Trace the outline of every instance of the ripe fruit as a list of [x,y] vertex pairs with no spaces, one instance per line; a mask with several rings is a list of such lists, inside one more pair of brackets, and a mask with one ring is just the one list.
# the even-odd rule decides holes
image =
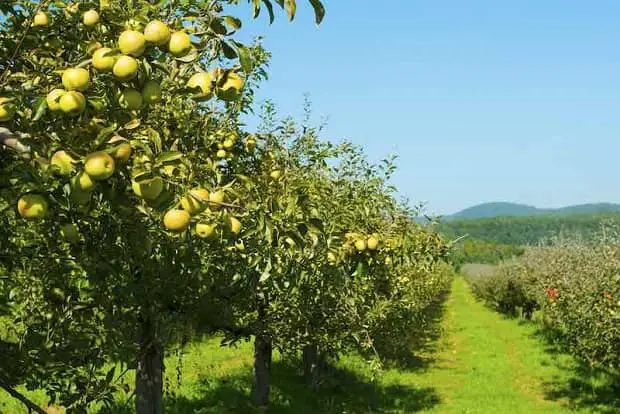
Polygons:
[[86,101],[83,94],[79,92],[75,91],[69,91],[60,97],[59,104],[61,111],[67,114],[72,115],[77,115],[83,112],[86,106]]
[[162,96],[162,89],[159,83],[153,80],[148,80],[144,85],[142,91],[142,98],[145,104],[149,105],[156,103],[160,101]]
[[222,159],[226,158],[227,154],[227,152],[225,150],[221,149],[217,151],[216,156],[221,159]]
[[216,234],[216,226],[217,225],[213,224],[198,223],[197,225],[196,223],[196,235],[201,238],[206,239],[211,239],[215,238]]
[[142,198],[146,200],[153,200],[157,199],[163,190],[163,181],[161,177],[155,177],[148,180],[137,182],[132,180],[132,188],[134,192],[137,196]]
[[66,90],[70,91],[75,90],[82,91],[88,88],[90,77],[88,70],[81,68],[69,68],[64,71],[62,77],[62,83]]
[[249,136],[246,141],[246,147],[248,151],[252,151],[256,146],[256,140],[251,136]]
[[191,41],[190,36],[186,33],[182,31],[177,31],[171,34],[169,42],[169,50],[172,55],[179,57],[185,55],[190,50],[191,46]]
[[114,67],[116,61],[116,57],[111,53],[113,49],[103,47],[96,50],[93,55],[92,60],[93,67],[99,71],[104,72],[110,72]]
[[209,199],[211,207],[215,209],[221,207],[221,203],[224,203],[225,199],[225,195],[223,191],[219,190],[209,194]]
[[376,236],[372,235],[367,240],[367,246],[369,250],[375,250],[378,248],[379,242],[378,238]]
[[40,27],[47,26],[49,23],[49,18],[47,14],[47,13],[40,11],[34,16],[33,25],[35,27]]
[[238,234],[241,230],[242,226],[241,222],[236,218],[232,216],[229,216],[226,224],[227,226],[227,230],[234,234]]
[[80,237],[77,226],[71,222],[67,224],[63,224],[60,229],[61,236],[68,242],[74,244],[80,242]]
[[19,198],[17,208],[19,213],[22,218],[29,220],[41,219],[47,216],[49,207],[47,200],[44,196],[37,194],[27,194]]
[[119,48],[123,54],[131,55],[135,57],[140,57],[144,52],[146,44],[145,38],[143,34],[137,31],[131,30],[126,30],[120,35],[118,43],[119,44]]
[[[181,205],[183,209],[187,211],[191,214],[201,212],[207,207],[209,198],[209,193],[206,189],[202,188],[197,188],[190,191],[190,194],[186,196],[181,199]],[[198,200],[200,199],[205,200],[205,201]]]
[[327,258],[329,263],[331,264],[335,264],[337,260],[336,255],[332,252],[328,252]]
[[187,211],[176,209],[174,209],[167,212],[164,216],[163,222],[166,229],[170,231],[179,232],[186,230],[190,223],[191,218],[189,213]]
[[87,192],[91,191],[94,187],[95,183],[89,175],[85,173],[81,173],[71,178],[71,185],[73,190],[79,190],[77,191]]
[[231,139],[225,139],[223,143],[223,148],[228,150],[232,149],[234,145],[234,141]]
[[114,76],[121,80],[128,80],[133,79],[136,75],[138,71],[138,62],[133,57],[124,55],[118,58],[115,63],[113,67],[113,72]]
[[85,26],[89,26],[90,27],[96,25],[99,21],[99,15],[97,11],[93,9],[91,9],[83,14],[83,22]]
[[140,92],[133,88],[125,88],[119,96],[119,102],[120,106],[126,109],[131,110],[138,110],[142,105],[143,101],[142,96]]
[[60,102],[60,98],[67,92],[63,89],[54,89],[49,92],[46,98],[46,102],[49,110],[54,112],[61,111]]
[[218,81],[218,88],[216,89],[216,93],[219,98],[225,101],[234,101],[238,99],[244,86],[245,82],[243,78],[234,71],[228,71],[224,76],[224,81]]
[[148,23],[144,29],[144,36],[146,41],[153,44],[157,45],[161,45],[167,43],[170,39],[170,30],[166,24],[157,20],[155,20]]
[[191,76],[187,83],[187,87],[191,89],[200,89],[200,93],[198,97],[204,100],[212,99],[213,93],[213,82],[214,80],[212,74],[208,72],[200,72]]
[[367,248],[367,244],[366,240],[362,239],[360,239],[355,242],[355,248],[356,248],[358,252],[362,252],[366,250]]
[[106,152],[100,151],[87,155],[84,170],[93,180],[98,181],[107,179],[114,173],[115,167],[114,159]]
[[281,178],[281,174],[282,175],[280,170],[274,170],[270,172],[270,178],[274,180],[278,180]]
[[69,175],[73,172],[74,168],[73,164],[74,164],[75,160],[68,154],[64,151],[61,150],[54,153],[51,158],[51,165],[57,167],[57,173],[64,176]]
[[14,117],[15,113],[15,106],[10,103],[8,103],[9,99],[10,98],[0,97],[0,122],[4,122],[9,121]]
[[118,161],[123,162],[127,162],[129,159],[132,153],[132,148],[130,144],[126,143],[121,143],[121,144],[117,146],[115,150],[111,152],[111,156]]

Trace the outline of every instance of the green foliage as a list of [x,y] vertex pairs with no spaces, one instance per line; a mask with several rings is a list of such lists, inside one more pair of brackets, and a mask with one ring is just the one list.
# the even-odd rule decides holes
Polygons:
[[620,252],[618,248],[618,239],[614,230],[608,228],[595,244],[585,245],[568,240],[559,240],[552,247],[530,248],[521,259],[501,264],[495,273],[475,278],[472,282],[473,290],[487,302],[493,304],[500,310],[510,313],[517,307],[526,309],[539,308],[541,320],[549,337],[563,346],[571,353],[586,362],[590,367],[616,370],[620,364],[620,273]]
[[458,271],[463,264],[470,263],[493,264],[497,264],[501,261],[520,256],[524,253],[524,248],[514,245],[501,244],[493,242],[487,242],[482,240],[466,238],[465,240],[454,246],[450,256],[450,261]]
[[601,225],[605,223],[620,223],[620,213],[606,213],[593,215],[549,215],[518,217],[498,217],[482,219],[444,221],[439,227],[440,231],[448,237],[454,238],[466,235],[474,239],[501,244],[516,245],[527,245],[550,244],[553,238],[560,234],[567,236],[580,238],[583,242],[594,241],[600,232]]

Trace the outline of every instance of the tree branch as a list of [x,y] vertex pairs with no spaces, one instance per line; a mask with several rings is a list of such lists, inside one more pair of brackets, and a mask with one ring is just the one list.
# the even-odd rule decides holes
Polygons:
[[0,126],[0,144],[11,148],[20,153],[30,153],[30,147],[22,143],[17,135],[12,132],[6,128]]
[[39,414],[47,414],[45,410],[44,410],[26,397],[22,394],[17,391],[7,383],[0,378],[0,387],[4,389],[8,394],[17,399],[25,405],[30,411],[28,412],[33,411]]

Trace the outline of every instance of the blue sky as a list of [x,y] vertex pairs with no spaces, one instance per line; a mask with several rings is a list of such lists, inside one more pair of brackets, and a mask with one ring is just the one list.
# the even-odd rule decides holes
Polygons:
[[[513,201],[545,207],[600,201],[620,202],[620,23],[620,0],[511,0],[446,0],[428,1],[406,0],[324,0],[328,13],[320,28],[314,24],[311,8],[305,0],[298,0],[298,18],[290,25],[283,16],[271,27],[265,16],[241,29],[243,36],[266,35],[265,45],[273,54],[269,81],[262,86],[258,99],[273,99],[284,114],[301,115],[304,93],[310,94],[317,119],[328,117],[327,137],[336,140],[346,138],[362,145],[375,161],[396,152],[399,168],[393,182],[412,203],[426,202],[429,213],[447,214],[485,201]],[[248,6],[236,10],[241,17],[249,17]]]

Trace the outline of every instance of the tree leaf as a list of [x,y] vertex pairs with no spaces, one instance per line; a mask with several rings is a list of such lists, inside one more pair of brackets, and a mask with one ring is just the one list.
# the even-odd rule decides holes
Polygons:
[[46,113],[47,107],[46,99],[42,98],[39,98],[36,105],[37,107],[34,117],[33,116],[32,121],[37,121]]
[[325,14],[325,9],[323,5],[320,0],[309,0],[313,7],[315,12],[315,20],[317,25],[320,25],[324,18]]
[[157,162],[162,163],[176,161],[182,158],[183,156],[184,155],[180,152],[176,151],[167,151],[162,153],[156,158]]

